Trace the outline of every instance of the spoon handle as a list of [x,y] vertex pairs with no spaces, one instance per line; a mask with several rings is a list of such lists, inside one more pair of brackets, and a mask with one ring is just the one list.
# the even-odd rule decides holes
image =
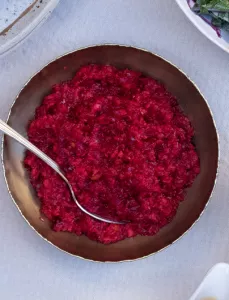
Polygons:
[[34,145],[22,136],[0,119],[0,130],[24,146],[47,164],[58,173],[65,182],[67,185],[71,193],[73,199],[76,204],[83,212],[100,221],[102,221],[113,224],[125,224],[125,222],[121,222],[110,220],[106,218],[101,217],[96,214],[91,213],[82,206],[78,201],[74,193],[73,189],[71,185],[65,176],[64,176],[59,167],[55,162],[44,153],[40,150]]
[[60,170],[58,165],[50,158],[44,153],[40,150],[34,145],[21,135],[18,133],[4,122],[0,118],[0,130],[6,134],[7,135],[11,137],[24,146],[33,153],[46,163],[58,173],[64,180],[66,179]]
[[72,188],[66,177],[64,176],[59,167],[54,161],[43,152],[25,138],[8,125],[3,121],[0,118],[0,130],[24,146],[47,164],[58,173],[68,186],[72,195],[73,199],[80,209],[86,213],[94,217],[94,214],[92,214],[82,207],[78,201],[75,196]]

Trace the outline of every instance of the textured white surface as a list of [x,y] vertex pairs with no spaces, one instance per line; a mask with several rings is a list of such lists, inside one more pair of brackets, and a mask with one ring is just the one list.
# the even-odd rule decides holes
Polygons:
[[0,60],[0,117],[5,119],[12,102],[20,89],[30,76],[50,60],[63,53],[83,46],[108,42],[133,45],[146,48],[160,54],[180,67],[194,80],[206,97],[214,113],[221,141],[221,163],[218,181],[212,200],[201,219],[188,234],[172,246],[154,256],[131,263],[111,264],[92,263],[69,256],[52,247],[36,235],[21,217],[8,194],[1,170],[0,179],[1,192],[0,197],[0,299],[13,300],[37,300],[62,299],[73,300],[77,299],[88,300],[126,300],[186,300],[191,296],[208,270],[216,263],[222,261],[229,262],[229,187],[228,183],[229,151],[229,56],[204,37],[186,18],[173,0],[96,0],[62,0],[47,22],[40,28],[22,45]]

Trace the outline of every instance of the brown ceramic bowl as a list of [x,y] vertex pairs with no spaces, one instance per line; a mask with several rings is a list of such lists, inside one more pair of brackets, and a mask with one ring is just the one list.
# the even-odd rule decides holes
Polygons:
[[179,238],[197,221],[204,209],[212,192],[216,178],[218,161],[218,142],[216,130],[210,110],[196,86],[176,67],[158,56],[143,50],[130,47],[111,45],[91,47],[79,50],[61,57],[47,65],[28,82],[20,93],[12,107],[9,116],[8,123],[26,138],[26,127],[29,121],[34,115],[35,108],[39,106],[44,96],[50,93],[52,85],[72,78],[76,71],[83,65],[91,63],[111,64],[119,68],[128,68],[139,71],[162,82],[171,93],[177,97],[180,104],[194,126],[195,132],[195,143],[200,158],[201,170],[193,185],[188,191],[185,201],[181,204],[175,217],[172,222],[161,230],[155,236],[147,237],[139,236],[109,245],[104,245],[90,240],[84,236],[79,237],[73,234],[56,232],[52,231],[49,221],[40,214],[39,201],[31,185],[26,171],[23,165],[24,148],[9,137],[5,136],[3,146],[3,162],[5,170],[5,175],[9,190],[15,203],[23,216],[28,222],[44,239],[68,253],[87,259],[103,262],[107,261],[114,262],[138,259],[159,251],[171,244]]

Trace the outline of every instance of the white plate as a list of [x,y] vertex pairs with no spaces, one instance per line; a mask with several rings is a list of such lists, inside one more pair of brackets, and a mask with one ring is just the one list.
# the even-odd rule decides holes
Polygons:
[[212,268],[206,276],[201,284],[197,290],[194,294],[190,299],[191,300],[228,300],[229,298],[229,265],[224,263],[219,263]]
[[[32,31],[44,22],[56,6],[60,0],[31,0],[31,2],[27,0],[25,1],[22,0],[3,0],[3,3],[6,14],[4,19],[9,22],[5,25],[10,27],[2,34],[0,34],[0,55],[6,52],[14,47],[24,40]],[[27,3],[33,3],[30,7],[26,10]],[[12,11],[15,6],[15,16],[12,16]],[[24,3],[19,7],[17,1]],[[3,26],[1,22],[1,31]],[[11,7],[7,7],[7,5],[11,5]],[[6,1],[5,5],[4,1]]]
[[195,26],[208,38],[214,43],[224,50],[229,53],[229,33],[223,32],[222,30],[222,37],[219,37],[213,28],[198,16],[194,13],[193,13],[188,5],[187,0],[176,0],[177,3],[186,15]]

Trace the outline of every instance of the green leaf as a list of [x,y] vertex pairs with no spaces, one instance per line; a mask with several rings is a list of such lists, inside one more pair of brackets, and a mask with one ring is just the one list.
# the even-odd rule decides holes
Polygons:
[[[229,0],[197,0],[195,5],[193,7],[199,9],[200,13],[201,14],[208,15],[212,17],[212,25],[216,26],[217,27],[225,29],[225,30],[229,31]],[[213,11],[216,10],[217,12]]]
[[211,9],[222,10],[222,11],[229,10],[229,0],[211,0],[201,4],[202,8],[207,10]]
[[213,17],[216,18],[220,19],[226,22],[229,22],[229,13],[228,12],[226,13],[212,13]]

